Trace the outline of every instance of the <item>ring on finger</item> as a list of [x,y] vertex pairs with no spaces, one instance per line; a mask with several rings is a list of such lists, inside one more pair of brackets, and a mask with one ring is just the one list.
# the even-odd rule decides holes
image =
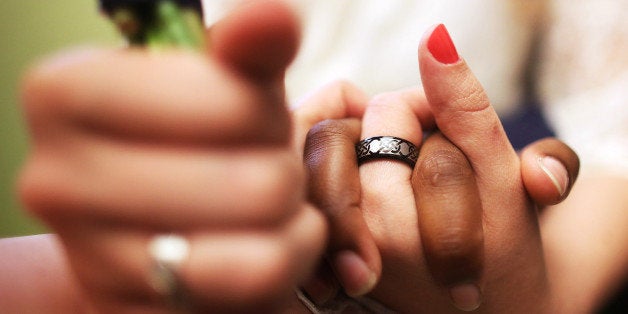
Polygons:
[[151,280],[151,284],[154,289],[163,296],[166,297],[168,302],[174,307],[178,309],[189,306],[185,300],[185,290],[179,275],[180,266],[189,258],[190,245],[187,239],[179,235],[169,234],[166,235],[157,235],[152,238],[148,245],[148,252],[152,261]]
[[399,160],[407,164],[413,168],[417,161],[418,157],[418,148],[411,142],[401,138],[390,136],[375,136],[360,141],[356,146],[358,165],[360,165],[367,161],[377,159],[394,159]]

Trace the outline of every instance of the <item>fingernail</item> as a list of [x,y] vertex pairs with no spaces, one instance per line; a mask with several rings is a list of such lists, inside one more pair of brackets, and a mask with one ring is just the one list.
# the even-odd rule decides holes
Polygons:
[[462,284],[453,287],[449,290],[450,296],[455,307],[463,311],[473,311],[477,309],[481,304],[482,300],[482,296],[480,290],[476,285],[472,284]]
[[374,287],[377,281],[377,276],[368,266],[364,260],[358,255],[351,251],[342,251],[337,254],[334,261],[334,267],[347,295],[354,297],[357,296],[361,296],[371,291]]
[[555,158],[550,156],[543,156],[538,158],[538,163],[541,168],[547,175],[550,179],[558,191],[561,196],[566,192],[567,187],[569,183],[569,178],[567,170],[561,162]]
[[428,40],[427,46],[429,51],[433,55],[435,59],[444,64],[450,64],[455,63],[460,60],[460,59],[455,46],[446,28],[443,24],[439,24],[433,31]]

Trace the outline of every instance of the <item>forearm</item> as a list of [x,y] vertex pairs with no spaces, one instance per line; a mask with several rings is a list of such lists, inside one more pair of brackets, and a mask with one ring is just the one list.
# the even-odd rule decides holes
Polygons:
[[548,274],[553,292],[553,300],[557,312],[566,313],[594,312],[628,276],[628,194],[628,182],[625,178],[597,177],[590,176],[581,178],[574,187],[570,196],[565,202],[557,206],[546,209],[541,218],[543,240],[547,259]]
[[52,235],[40,235],[36,236],[0,239],[0,270],[0,309],[9,313],[83,313],[88,312],[86,304],[80,296],[78,285],[70,271],[61,246],[56,237]]

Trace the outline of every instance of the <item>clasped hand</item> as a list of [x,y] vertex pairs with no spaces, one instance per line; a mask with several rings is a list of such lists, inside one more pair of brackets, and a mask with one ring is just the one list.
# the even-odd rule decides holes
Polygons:
[[[348,83],[335,83],[306,98],[296,110],[289,113],[283,97],[285,71],[298,49],[298,23],[292,12],[279,2],[265,1],[240,7],[208,31],[212,55],[205,57],[182,52],[108,51],[84,51],[53,60],[30,72],[22,92],[34,147],[21,177],[20,192],[25,205],[56,232],[90,309],[111,313],[169,311],[168,303],[150,284],[151,261],[145,247],[155,234],[176,233],[189,239],[190,253],[179,274],[193,312],[282,311],[294,300],[293,288],[301,285],[323,304],[335,296],[335,289],[324,270],[311,277],[325,255],[337,281],[350,296],[368,296],[400,312],[440,312],[454,310],[450,297],[459,308],[472,309],[484,302],[482,309],[493,312],[534,311],[548,306],[548,288],[536,206],[556,203],[565,197],[577,173],[577,158],[567,147],[554,140],[537,143],[518,156],[510,144],[483,90],[462,59],[447,65],[436,60],[426,45],[431,29],[418,50],[424,88],[387,93],[370,99]],[[401,137],[422,148],[415,169],[397,161],[375,160],[358,167],[353,146],[362,138],[384,135]],[[539,160],[550,155],[566,167],[557,186]]]

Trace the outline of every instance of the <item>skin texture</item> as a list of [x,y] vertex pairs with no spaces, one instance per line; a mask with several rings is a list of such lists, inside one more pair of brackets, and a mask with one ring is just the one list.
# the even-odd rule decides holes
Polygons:
[[[371,246],[370,241],[382,241],[384,246],[392,243],[380,240],[371,230],[360,230],[369,219],[368,213],[364,212],[364,200],[359,201],[359,197],[364,197],[364,188],[356,189],[365,182],[354,175],[358,171],[353,147],[358,129],[354,120],[328,120],[320,123],[311,129],[306,142],[305,161],[310,173],[310,193],[312,200],[332,218],[337,220],[352,217],[346,221],[331,222],[333,224],[345,226],[345,230],[358,230],[336,237],[332,226],[331,242],[328,251],[329,259],[333,265],[334,256],[344,249],[353,249],[368,265],[373,259],[378,260],[377,256],[365,254]],[[421,162],[455,154],[465,176],[451,181],[456,184],[465,183],[468,187],[463,193],[459,189],[445,191],[447,197],[461,196],[450,203],[452,207],[463,207],[472,212],[482,211],[481,207],[470,206],[469,199],[477,201],[479,197],[473,171],[463,154],[450,142],[439,135],[430,137],[423,145],[419,162],[414,170],[413,181],[422,182],[416,178],[430,177],[428,173],[420,174],[430,168],[421,166]],[[394,279],[386,278],[387,274],[383,274],[381,285],[392,279],[396,284],[407,281],[398,279],[410,275],[415,276],[418,269],[431,282],[433,276],[441,286],[448,283],[446,278],[452,275],[459,280],[479,277],[478,270],[468,268],[461,274],[457,265],[436,263],[432,270],[424,266],[423,257],[418,255],[423,264],[411,264],[392,269],[400,272],[407,271],[404,275]],[[322,269],[312,283],[305,287],[309,294],[322,305],[330,301],[338,290],[338,283],[331,279],[329,269]],[[535,154],[554,156],[568,156],[567,163],[569,170],[577,169],[577,156],[564,145],[541,145],[534,143],[527,147],[527,151],[535,153],[522,156],[522,163],[534,161],[539,157]],[[418,101],[417,107],[427,105],[418,89],[397,92],[375,97],[374,101],[407,106],[413,101]],[[470,246],[476,249],[464,258],[476,263],[482,263],[477,253],[477,237],[467,237],[462,234],[458,241],[461,246]],[[425,198],[442,198],[443,192],[438,189],[452,184],[439,184],[430,191],[429,186],[414,188],[418,201],[421,194]],[[438,237],[434,230],[447,230],[452,227],[448,220],[434,220],[434,229],[419,228],[422,237]],[[381,160],[371,162],[374,166],[401,167],[397,170],[407,174],[412,172],[406,164],[390,161]],[[406,242],[416,243],[414,236],[401,235],[399,251],[409,254],[415,251],[412,246],[405,246]],[[431,247],[427,244],[425,254],[427,259],[443,256],[447,259],[450,251],[440,252],[438,246]],[[415,295],[400,293],[401,289],[395,289],[395,296],[408,301],[416,306]],[[558,190],[543,189],[544,196],[537,201],[543,206],[542,200],[558,196]],[[540,179],[534,182],[534,186],[554,187],[545,177],[531,177]],[[524,175],[535,174],[542,170],[537,167],[523,171]],[[346,288],[355,288],[355,282],[346,282],[340,275],[340,280]],[[394,199],[398,186],[394,186],[388,196]],[[353,235],[361,235],[358,241],[346,242]],[[398,232],[403,233],[418,232],[409,227]],[[392,105],[390,111],[394,119],[394,112],[403,112]],[[384,217],[368,226],[372,227],[389,217]],[[358,210],[362,210],[362,220],[354,214]],[[421,215],[421,205],[418,205],[416,215]],[[437,182],[442,183],[453,177],[449,176]],[[453,310],[451,305],[444,303],[443,307]],[[555,140],[543,140],[546,144]],[[424,309],[425,304],[421,304],[419,309]],[[388,231],[399,230],[399,226]],[[422,110],[415,110],[420,116]],[[410,279],[406,282],[413,284]],[[386,255],[382,253],[384,260]]]
[[[574,153],[563,145],[548,145],[548,141],[531,144],[521,163],[529,165],[520,169],[519,158],[510,145],[481,87],[462,59],[451,65],[444,65],[432,58],[423,41],[419,51],[425,94],[418,90],[384,94],[373,98],[367,107],[363,118],[361,138],[379,135],[398,136],[419,144],[422,121],[429,128],[434,121],[443,134],[430,137],[423,147],[421,157],[413,173],[404,163],[382,160],[366,163],[359,168],[360,186],[360,209],[382,259],[381,279],[370,296],[401,312],[448,312],[457,310],[451,305],[449,288],[470,282],[480,287],[483,301],[480,311],[491,312],[549,311],[551,301],[535,208],[528,198],[522,177],[528,178],[529,188],[544,187],[535,192],[533,199],[542,206],[565,197],[568,189],[561,195],[538,167],[530,167],[530,162],[544,155],[555,156],[567,165],[565,170],[572,179],[577,175],[578,162]],[[348,129],[337,122],[325,122],[310,132],[310,140],[306,144],[306,161],[310,169],[320,167],[328,169],[314,169],[314,176],[324,173],[331,174],[325,185],[330,193],[314,192],[319,204],[327,204],[335,212],[352,212],[358,194],[340,194],[342,202],[336,203],[339,193],[332,191],[355,191],[355,178],[345,176],[353,172],[342,172],[343,178],[332,179],[336,166],[344,159],[336,155],[350,150],[333,148],[353,137],[353,131],[339,136],[332,136]],[[447,211],[430,210],[435,200],[452,209]],[[350,167],[355,157],[346,153],[344,164]],[[513,290],[527,297],[514,302]],[[440,163],[457,167],[434,167]],[[430,111],[434,114],[432,120],[424,114]],[[463,263],[469,267],[461,269],[457,266]],[[454,168],[453,176],[445,170]],[[326,147],[337,152],[324,152]],[[452,191],[451,186],[463,187]],[[368,265],[370,256],[363,258]],[[325,292],[318,295],[324,300]]]
[[437,133],[429,137],[422,147],[419,159],[413,173],[412,180],[416,201],[418,225],[421,235],[421,241],[425,251],[426,261],[435,280],[441,284],[447,286],[464,282],[476,282],[480,279],[483,263],[483,219],[482,205],[472,168],[463,153],[441,135]]
[[190,240],[190,256],[178,269],[192,312],[228,312],[273,311],[293,297],[293,288],[307,277],[316,263],[325,245],[327,230],[323,215],[305,202],[304,177],[300,156],[291,145],[291,119],[284,102],[282,76],[297,50],[298,30],[294,15],[279,1],[265,1],[241,7],[210,31],[214,53],[208,57],[177,51],[147,52],[133,49],[113,51],[99,50],[70,54],[47,61],[30,72],[23,83],[23,102],[32,137],[33,149],[22,173],[19,188],[24,204],[55,231],[65,251],[69,265],[89,302],[97,312],[108,313],[165,312],[171,309],[163,296],[151,286],[153,264],[145,248],[155,234],[176,233]]
[[[478,196],[482,201],[484,251],[480,284],[484,297],[483,312],[526,312],[547,305],[547,279],[568,287],[554,271],[564,265],[559,251],[541,250],[536,210],[526,195],[526,189],[541,206],[564,198],[532,162],[540,155],[553,156],[565,164],[571,188],[578,160],[561,146],[534,146],[520,160],[508,143],[480,87],[462,60],[446,67],[434,62],[423,47],[419,51],[426,94],[417,91],[383,94],[370,100],[348,83],[332,84],[308,99],[290,116],[283,104],[281,77],[298,44],[294,14],[277,1],[261,1],[238,10],[209,32],[214,54],[207,59],[175,52],[152,55],[136,51],[101,51],[82,53],[47,63],[32,71],[24,83],[24,102],[33,137],[33,154],[23,173],[20,189],[26,205],[57,231],[66,254],[62,255],[56,240],[48,237],[1,243],[10,249],[31,241],[53,248],[36,252],[57,261],[43,271],[57,276],[55,286],[41,277],[34,277],[7,302],[33,292],[28,288],[55,289],[61,281],[67,288],[53,303],[58,312],[73,312],[78,308],[103,312],[166,312],[170,309],[147,283],[150,262],[143,249],[153,234],[174,231],[186,235],[192,243],[192,255],[180,271],[196,310],[217,312],[282,311],[291,299],[293,287],[308,278],[322,254],[327,228],[322,214],[304,201],[307,192],[317,204],[325,204],[326,195],[303,187],[304,174],[300,166],[307,131],[324,119],[362,118],[360,138],[387,133],[420,143],[421,128],[429,129],[436,123],[445,136],[439,142],[429,139],[424,147],[466,156],[465,189],[461,204]],[[438,247],[423,249],[424,228],[419,228],[420,209],[414,196],[420,192],[407,165],[389,161],[377,161],[352,169],[339,168],[344,176],[359,175],[350,184],[359,184],[359,198],[349,195],[319,208],[329,220],[331,235],[328,256],[341,256],[329,260],[358,265],[344,253],[355,250],[370,272],[380,279],[371,296],[396,309],[412,312],[454,311],[439,273],[448,274],[451,269],[437,270],[428,262],[431,255],[442,255]],[[342,193],[342,182],[325,179],[336,172],[316,168],[314,155],[325,156],[327,151],[310,147],[304,159],[321,175],[313,182],[331,193]],[[364,288],[364,276],[347,269],[338,275],[345,287],[359,295],[373,287]],[[355,157],[330,157],[319,164],[325,167],[342,161],[352,168]],[[256,38],[259,31],[267,54],[254,49],[261,41],[239,41],[235,38]],[[344,213],[337,203],[355,205],[358,198],[361,209]],[[600,278],[593,299],[604,294],[607,280]],[[358,131],[337,130],[336,134],[350,134],[343,143],[353,141]],[[45,310],[53,298],[31,303]],[[464,235],[458,242],[462,245],[474,242]],[[468,206],[472,217],[478,212],[476,206]],[[568,300],[569,288],[558,291]],[[260,19],[247,18],[264,11]],[[556,233],[553,239],[558,243],[564,240]],[[586,309],[594,300],[582,300]],[[285,41],[271,37],[277,32]],[[215,182],[216,176],[229,182]],[[543,188],[533,192],[537,182]]]

